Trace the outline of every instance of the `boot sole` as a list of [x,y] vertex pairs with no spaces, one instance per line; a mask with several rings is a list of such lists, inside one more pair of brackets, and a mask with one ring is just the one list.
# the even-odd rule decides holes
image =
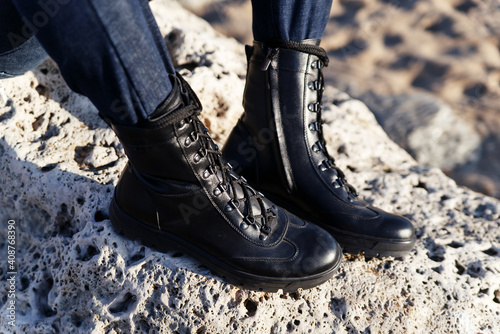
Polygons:
[[180,251],[189,255],[196,259],[226,281],[236,286],[252,290],[268,292],[276,292],[281,289],[285,292],[296,292],[299,288],[306,289],[310,289],[325,282],[331,278],[337,270],[340,264],[342,256],[340,256],[335,266],[324,272],[319,274],[298,278],[277,278],[257,275],[242,271],[231,266],[221,261],[205,251],[194,245],[171,233],[153,228],[131,217],[122,211],[113,197],[109,210],[110,220],[115,231],[131,240],[140,240],[141,244],[161,252],[165,253],[173,250]]
[[267,192],[263,192],[265,196],[278,205],[292,213],[319,226],[329,232],[338,242],[342,247],[344,252],[352,254],[357,254],[364,252],[365,257],[384,257],[391,256],[397,258],[404,257],[413,249],[416,239],[407,240],[387,239],[383,238],[369,237],[365,235],[357,234],[344,231],[331,226],[313,217],[296,206],[274,195]]

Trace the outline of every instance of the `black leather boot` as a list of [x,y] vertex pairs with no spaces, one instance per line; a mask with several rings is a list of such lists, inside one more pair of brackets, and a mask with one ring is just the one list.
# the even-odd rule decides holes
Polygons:
[[186,82],[178,75],[175,79],[173,92],[161,108],[152,115],[152,119],[137,127],[111,125],[123,145],[129,161],[116,187],[114,197],[110,206],[110,219],[116,230],[132,239],[139,239],[144,244],[160,251],[176,249],[193,256],[216,273],[232,283],[248,288],[267,291],[307,289],[326,281],[333,275],[341,260],[342,255],[341,248],[330,234],[313,224],[308,223],[281,209],[247,184],[246,180],[233,172],[231,166],[222,159],[220,151],[197,116],[201,109],[200,103]]
[[413,226],[406,218],[388,213],[370,206],[358,197],[355,189],[347,183],[343,174],[327,151],[322,131],[321,104],[323,85],[322,67],[328,64],[326,52],[318,46],[320,40],[308,40],[300,42],[276,42],[266,45],[257,42],[251,47],[247,46],[248,70],[244,98],[244,113],[231,133],[223,149],[223,154],[236,170],[246,177],[251,185],[257,187],[276,203],[302,218],[315,223],[329,231],[349,253],[358,253],[363,250],[367,256],[403,256],[411,250],[416,240]]

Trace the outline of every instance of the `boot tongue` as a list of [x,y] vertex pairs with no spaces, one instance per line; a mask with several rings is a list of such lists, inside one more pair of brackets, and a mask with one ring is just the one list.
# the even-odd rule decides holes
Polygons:
[[157,121],[183,107],[189,104],[189,98],[188,93],[183,90],[178,77],[172,75],[168,75],[172,84],[172,90],[168,96],[157,108],[150,116],[149,114],[148,120],[152,122]]

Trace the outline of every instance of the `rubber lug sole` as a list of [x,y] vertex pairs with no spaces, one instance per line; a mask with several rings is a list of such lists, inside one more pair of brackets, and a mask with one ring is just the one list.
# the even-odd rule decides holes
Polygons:
[[164,253],[168,251],[175,250],[180,251],[189,255],[196,259],[226,281],[236,286],[247,289],[268,292],[276,292],[281,289],[285,292],[295,292],[300,288],[305,289],[309,289],[327,281],[332,277],[339,267],[342,257],[340,256],[338,261],[334,267],[322,273],[316,275],[298,278],[280,278],[261,276],[245,272],[235,268],[219,260],[198,247],[169,232],[156,229],[138,221],[131,217],[121,210],[113,197],[109,211],[111,222],[115,231],[131,240],[135,240],[139,239],[142,244],[153,249]]

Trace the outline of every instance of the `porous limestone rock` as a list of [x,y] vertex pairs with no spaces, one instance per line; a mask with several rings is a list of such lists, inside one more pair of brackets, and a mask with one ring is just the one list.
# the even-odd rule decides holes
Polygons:
[[[327,333],[500,333],[500,202],[457,186],[439,170],[419,167],[411,157],[388,138],[364,104],[330,87],[325,92],[325,131],[329,149],[350,181],[369,202],[412,219],[417,229],[418,240],[414,249],[405,259],[367,259],[362,256],[346,256],[337,274],[330,280],[317,288],[285,294],[248,291],[228,284],[190,257],[178,252],[160,253],[118,236],[112,229],[108,217],[108,207],[115,184],[126,161],[122,147],[87,99],[70,91],[63,81],[56,66],[49,60],[24,76],[1,81],[7,99],[0,106],[0,271],[1,282],[0,332],[33,333]],[[244,82],[245,61],[241,45],[216,33],[206,24],[170,0],[154,0],[151,4],[181,72],[197,92],[205,107],[204,121],[221,145],[242,111],[241,100]],[[8,326],[7,265],[7,220],[14,220],[17,231],[16,327]],[[106,156],[105,162],[88,158],[90,152]]]
[[481,148],[481,140],[480,136],[472,124],[452,110],[450,106],[438,98],[427,93],[416,93],[382,97],[375,94],[367,93],[363,95],[363,100],[371,109],[384,129],[394,141],[404,148],[421,164],[446,170],[452,170],[469,163],[474,163],[479,159]]

